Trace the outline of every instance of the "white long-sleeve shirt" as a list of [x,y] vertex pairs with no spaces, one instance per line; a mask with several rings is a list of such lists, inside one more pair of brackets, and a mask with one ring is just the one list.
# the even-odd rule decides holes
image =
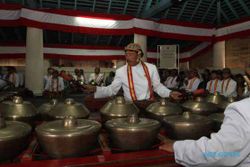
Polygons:
[[59,80],[53,79],[53,77],[50,77],[47,82],[45,88],[45,90],[53,92],[59,91],[63,91],[64,89],[64,82],[62,77],[58,77],[57,79]]
[[17,73],[11,73],[9,76],[8,81],[10,81],[15,87],[19,87],[19,77]]
[[188,92],[195,92],[193,91],[197,90],[198,87],[200,83],[200,79],[196,77],[188,80],[188,84],[186,85],[185,86],[185,90]]
[[171,77],[168,77],[164,83],[164,85],[168,88],[177,88],[178,87],[177,76],[173,77],[174,76],[169,76]]
[[191,167],[192,166],[198,167],[209,166],[214,167],[231,166],[250,167],[250,114],[249,110],[250,102],[250,97],[234,103],[230,104],[226,109],[224,113],[225,117],[222,124],[221,128],[218,133],[211,134],[211,139],[203,137],[196,141],[192,140],[176,141],[174,144],[174,150],[175,158],[176,162],[182,165]]
[[44,81],[44,89],[45,89],[47,84],[48,84],[49,81],[52,76],[53,75],[45,75],[43,79]]
[[73,79],[76,81],[81,81],[79,82],[85,83],[86,81],[84,76],[82,75],[81,74],[79,78],[77,75],[73,75]]
[[220,94],[226,97],[236,97],[237,95],[237,85],[236,81],[235,81],[231,78],[227,78],[229,79],[224,80],[224,83],[222,79],[221,86],[221,90]]
[[[116,70],[116,74],[112,84],[106,87],[97,87],[95,94],[94,93],[95,98],[100,98],[112,96],[116,95],[120,88],[122,87],[123,89],[125,99],[131,101],[132,99],[130,93],[128,81],[127,70],[127,65],[125,65]],[[150,98],[150,93],[148,85],[148,81],[146,77],[141,63],[139,63],[135,66],[132,66],[132,72],[134,85],[135,93],[138,101],[139,100],[145,100]],[[159,95],[164,98],[165,97],[169,97],[170,91],[171,90],[167,89],[162,83],[161,85],[159,75],[155,65],[148,63],[144,62],[148,68],[149,73],[154,91]]]
[[24,73],[22,72],[18,72],[20,73],[17,73],[19,80],[19,86],[24,86],[24,80],[25,82]]
[[[206,89],[207,91],[208,89],[209,93],[213,93],[212,94],[217,92],[221,92],[221,81],[217,79],[213,80],[211,80],[207,82]],[[217,85],[215,85],[216,83],[217,81]]]

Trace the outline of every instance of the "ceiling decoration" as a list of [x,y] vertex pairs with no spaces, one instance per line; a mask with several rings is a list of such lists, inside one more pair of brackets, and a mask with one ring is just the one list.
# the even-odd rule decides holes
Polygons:
[[[135,17],[151,19],[155,20],[166,19],[189,22],[208,24],[216,26],[220,26],[242,18],[250,16],[250,0],[0,0],[3,3],[18,3],[26,7],[40,9],[38,8],[62,9],[111,14],[120,14],[131,15]],[[78,34],[62,32],[58,31],[44,30],[44,40],[45,44],[62,44],[93,45],[97,45],[119,46],[123,47],[134,40],[132,35],[123,36],[99,35]],[[26,39],[26,31],[25,27],[7,27],[3,28],[0,28],[0,42],[18,41],[24,43]],[[154,37],[148,37],[148,49],[156,49],[157,45],[168,44],[179,44],[181,49],[182,50],[196,45],[200,42],[158,38]]]

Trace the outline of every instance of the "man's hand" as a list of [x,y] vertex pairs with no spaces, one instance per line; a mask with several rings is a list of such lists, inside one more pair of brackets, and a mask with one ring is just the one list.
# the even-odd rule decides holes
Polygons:
[[181,100],[183,98],[182,93],[176,91],[172,91],[170,94],[170,97],[175,100]]
[[82,88],[83,86],[83,91],[86,93],[94,93],[96,90],[96,86],[88,85],[83,85]]
[[173,153],[174,152],[173,147],[174,141],[166,141],[166,142],[158,148],[161,150],[163,150],[168,152],[172,152]]

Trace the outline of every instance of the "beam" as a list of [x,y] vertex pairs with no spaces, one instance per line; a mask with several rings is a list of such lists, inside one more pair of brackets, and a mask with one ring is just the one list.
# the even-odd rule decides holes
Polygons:
[[129,0],[126,0],[125,6],[124,7],[123,14],[127,13],[126,12]]
[[238,18],[239,18],[238,14],[237,13],[233,8],[231,4],[228,0],[225,0],[225,1],[227,5],[230,9],[235,17]]
[[170,9],[167,9],[162,18],[167,18],[167,14],[168,15]]
[[152,2],[152,0],[147,0],[147,2],[143,10],[143,14],[144,13],[148,10],[150,9]]
[[93,0],[93,3],[92,12],[95,12],[96,0]]
[[160,0],[156,0],[156,4],[159,4]]
[[221,8],[221,13],[223,16],[227,21],[227,22],[231,21],[229,19],[222,9]]
[[196,6],[194,11],[193,12],[191,17],[190,18],[190,22],[192,20],[198,9],[199,8],[202,1],[203,0],[199,0],[198,4]]
[[78,9],[77,8],[77,0],[74,0],[74,10]]
[[244,4],[246,3],[242,1],[244,0],[238,0],[238,1],[245,12],[249,15],[250,15],[250,11],[246,4]]
[[29,8],[34,8],[32,9],[37,8],[37,6],[35,0],[26,0],[27,4]]
[[217,15],[217,25],[218,27],[221,23],[221,9],[222,11],[221,6],[221,1],[219,1],[221,0],[217,1],[217,11],[216,9]]
[[[215,2],[217,0],[212,0],[212,1],[206,11],[201,20],[201,22],[205,22],[204,21],[209,12],[211,8]],[[216,18],[216,17],[215,16],[215,18]]]
[[158,4],[152,7],[148,10],[142,13],[142,17],[147,18],[149,18],[162,11],[166,9],[167,9],[172,6],[172,1],[170,0],[161,0]]
[[112,2],[112,0],[110,0],[109,3],[108,9],[107,13],[110,13]]
[[57,3],[57,8],[60,9],[61,5],[61,0],[58,0]]
[[[227,22],[231,21],[229,19],[223,10],[222,8],[220,11],[220,12],[222,15],[226,20]],[[217,19],[217,15],[215,15],[215,17],[213,19],[213,24]]]
[[216,14],[215,16],[212,20],[212,23],[216,25],[215,20],[216,22],[217,16]]
[[177,20],[181,20],[180,19],[185,9],[188,2],[189,1],[185,1],[184,5],[183,5],[181,10],[177,18]]
[[43,8],[43,0],[39,0],[40,4],[40,8]]
[[143,1],[141,0],[140,3],[140,4],[138,8],[136,16],[139,17],[140,13],[142,9],[143,3]]

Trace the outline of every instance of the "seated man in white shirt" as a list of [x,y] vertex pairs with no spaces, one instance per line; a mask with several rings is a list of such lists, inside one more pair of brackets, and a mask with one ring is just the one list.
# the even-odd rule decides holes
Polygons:
[[77,83],[81,85],[85,84],[86,80],[85,79],[84,72],[81,68],[81,70],[77,69],[75,69],[75,74],[73,76],[74,81],[77,82],[79,82]]
[[100,68],[98,67],[96,67],[94,71],[95,71],[94,73],[90,74],[89,79],[89,83],[92,85],[101,86],[104,82],[104,74],[100,73]]
[[168,76],[165,82],[164,83],[165,86],[170,89],[174,89],[178,88],[178,81],[177,83],[178,71],[176,69],[172,69],[170,73],[170,74],[169,78]]
[[80,70],[76,68],[74,71],[74,74],[72,75],[74,80],[77,80],[77,76],[80,74]]
[[92,86],[85,86],[85,89],[89,92],[95,92],[94,95],[95,98],[102,98],[116,95],[121,87],[122,87],[124,94],[125,99],[129,101],[146,100],[154,100],[154,91],[163,98],[167,97],[171,97],[175,99],[180,99],[181,93],[177,92],[172,92],[162,84],[161,85],[159,75],[155,65],[141,61],[143,54],[142,50],[139,44],[131,43],[125,47],[125,56],[127,63],[123,66],[116,70],[115,77],[112,84],[106,87]]
[[19,76],[18,75],[15,67],[9,67],[8,72],[8,76],[7,74],[8,78],[5,78],[11,83],[12,83],[15,88],[19,87]]
[[24,82],[25,78],[23,77],[25,77],[23,72],[19,72],[17,73],[19,80],[19,87],[24,87]]
[[52,76],[52,74],[54,70],[54,69],[50,67],[47,69],[47,73],[44,77],[44,89],[48,83],[49,80]]
[[193,92],[197,90],[200,83],[200,79],[198,77],[198,71],[194,69],[190,69],[192,70],[189,70],[188,75],[188,81],[186,85],[185,86],[185,90],[188,92]]
[[206,87],[206,89],[209,93],[214,94],[217,92],[220,92],[221,86],[221,82],[218,78],[218,76],[217,71],[213,70],[211,73],[211,80],[208,81]]
[[51,97],[56,97],[61,96],[62,92],[64,89],[64,83],[63,78],[59,76],[59,74],[57,70],[54,70],[52,76],[53,77],[48,78],[48,81],[45,87],[45,94],[47,94]]
[[186,166],[193,167],[191,166],[200,167],[209,166],[214,167],[231,166],[250,167],[250,132],[249,134],[250,126],[250,114],[249,110],[250,102],[250,98],[246,98],[238,102],[233,103],[229,105],[226,109],[224,113],[225,117],[221,126],[221,129],[216,133],[211,134],[210,138],[202,137],[197,140],[172,141],[167,141],[164,145],[160,146],[160,149],[170,152],[174,152],[175,159],[176,163]]
[[229,68],[225,68],[222,70],[223,80],[221,82],[221,89],[220,94],[226,97],[237,97],[237,85],[236,81],[234,81],[231,77],[231,72]]

